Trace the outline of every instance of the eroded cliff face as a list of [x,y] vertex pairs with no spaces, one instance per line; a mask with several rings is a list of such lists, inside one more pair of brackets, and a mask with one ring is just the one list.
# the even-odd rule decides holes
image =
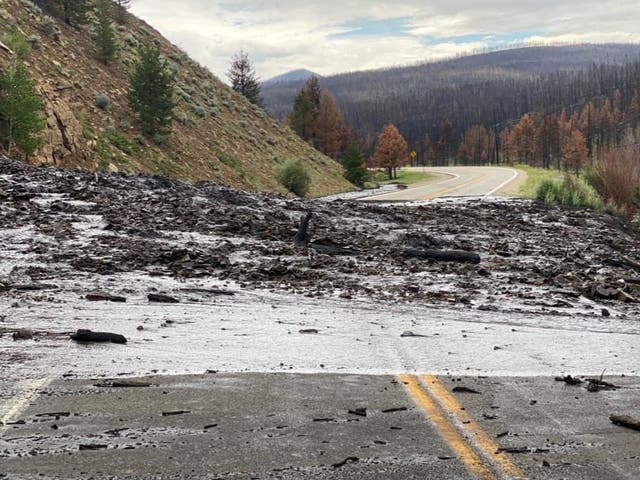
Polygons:
[[90,144],[84,137],[83,128],[73,112],[73,103],[69,100],[68,89],[73,87],[72,85],[55,87],[46,82],[38,85],[38,90],[44,101],[44,110],[46,117],[46,128],[43,138],[43,144],[35,159],[39,163],[48,163],[56,165],[63,165],[73,160],[83,161],[87,162],[87,166],[94,163],[89,160],[91,157],[89,148]]

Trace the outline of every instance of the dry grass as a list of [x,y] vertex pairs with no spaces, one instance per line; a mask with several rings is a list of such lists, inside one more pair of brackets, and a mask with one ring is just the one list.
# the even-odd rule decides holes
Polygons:
[[612,204],[629,215],[633,215],[639,209],[640,193],[640,148],[636,146],[621,148],[609,151],[602,154],[593,169],[588,175],[589,180],[606,202]]

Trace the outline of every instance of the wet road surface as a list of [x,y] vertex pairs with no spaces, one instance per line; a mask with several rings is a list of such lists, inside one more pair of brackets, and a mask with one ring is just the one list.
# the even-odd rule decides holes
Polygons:
[[[148,479],[250,479],[274,478],[289,479],[475,479],[524,478],[546,480],[636,479],[640,474],[637,432],[611,424],[609,414],[637,411],[638,378],[615,378],[621,390],[592,393],[580,386],[569,386],[548,378],[489,378],[463,377],[266,374],[209,374],[196,376],[153,377],[134,380],[151,384],[145,387],[112,388],[102,380],[57,380],[41,388],[40,393],[6,428],[0,440],[0,462],[5,479],[85,479],[89,478]],[[452,393],[456,387],[470,389],[480,393]]]
[[517,180],[522,173],[510,168],[496,167],[417,167],[415,170],[436,175],[435,180],[410,186],[408,189],[362,199],[366,201],[394,202],[401,201],[423,201],[437,198],[458,197],[482,197],[498,195],[501,190]]

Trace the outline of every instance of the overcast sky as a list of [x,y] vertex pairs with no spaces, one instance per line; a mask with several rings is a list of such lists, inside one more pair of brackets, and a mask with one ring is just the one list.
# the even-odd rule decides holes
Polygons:
[[640,0],[538,0],[534,2],[510,0],[325,0],[321,1],[289,0],[133,0],[132,12],[141,17],[224,80],[231,55],[241,49],[249,53],[261,78],[267,79],[294,69],[306,68],[322,75],[411,63],[445,57],[487,47],[499,47],[522,41],[567,42],[640,42]]

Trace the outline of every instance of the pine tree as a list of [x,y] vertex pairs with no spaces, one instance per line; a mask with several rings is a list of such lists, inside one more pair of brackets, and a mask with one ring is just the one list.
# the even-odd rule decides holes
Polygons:
[[394,125],[390,124],[384,127],[378,138],[378,143],[373,158],[374,165],[378,167],[388,169],[389,179],[397,178],[397,169],[406,164],[408,160],[407,155],[408,146],[406,141]]
[[15,64],[6,68],[5,72],[0,77],[0,142],[6,150],[8,155],[12,154],[14,147],[20,150],[27,155],[31,155],[38,149],[42,142],[41,134],[45,125],[42,115],[43,102],[36,91],[26,66],[20,64]]
[[113,6],[111,0],[98,0],[96,4],[95,13],[94,32],[92,36],[96,50],[98,59],[106,64],[114,58],[117,51],[117,39],[115,29],[113,23]]
[[87,14],[90,8],[88,0],[36,0],[36,4],[49,13],[62,19],[69,25],[77,25],[85,23],[87,19]]
[[367,177],[367,171],[365,165],[365,159],[363,153],[357,146],[352,144],[347,147],[342,158],[342,162],[344,170],[344,177],[350,182],[359,187],[363,187]]
[[143,44],[139,49],[139,59],[130,78],[130,87],[128,95],[129,106],[138,114],[143,133],[148,136],[167,133],[172,117],[175,104],[173,96],[174,84],[174,79],[167,67],[167,62],[161,56],[159,49],[154,46]]
[[262,101],[260,96],[261,90],[260,84],[255,72],[253,65],[249,58],[248,54],[242,51],[234,55],[231,66],[227,74],[228,77],[231,81],[233,90],[239,93],[248,99],[252,103],[256,105],[261,105]]
[[305,141],[309,141],[314,127],[314,108],[308,96],[306,89],[301,89],[296,96],[291,114],[289,115],[288,122],[289,126]]
[[313,75],[306,81],[305,89],[310,100],[315,110],[316,115],[319,110],[321,105],[322,90],[319,84],[319,80],[317,76]]

